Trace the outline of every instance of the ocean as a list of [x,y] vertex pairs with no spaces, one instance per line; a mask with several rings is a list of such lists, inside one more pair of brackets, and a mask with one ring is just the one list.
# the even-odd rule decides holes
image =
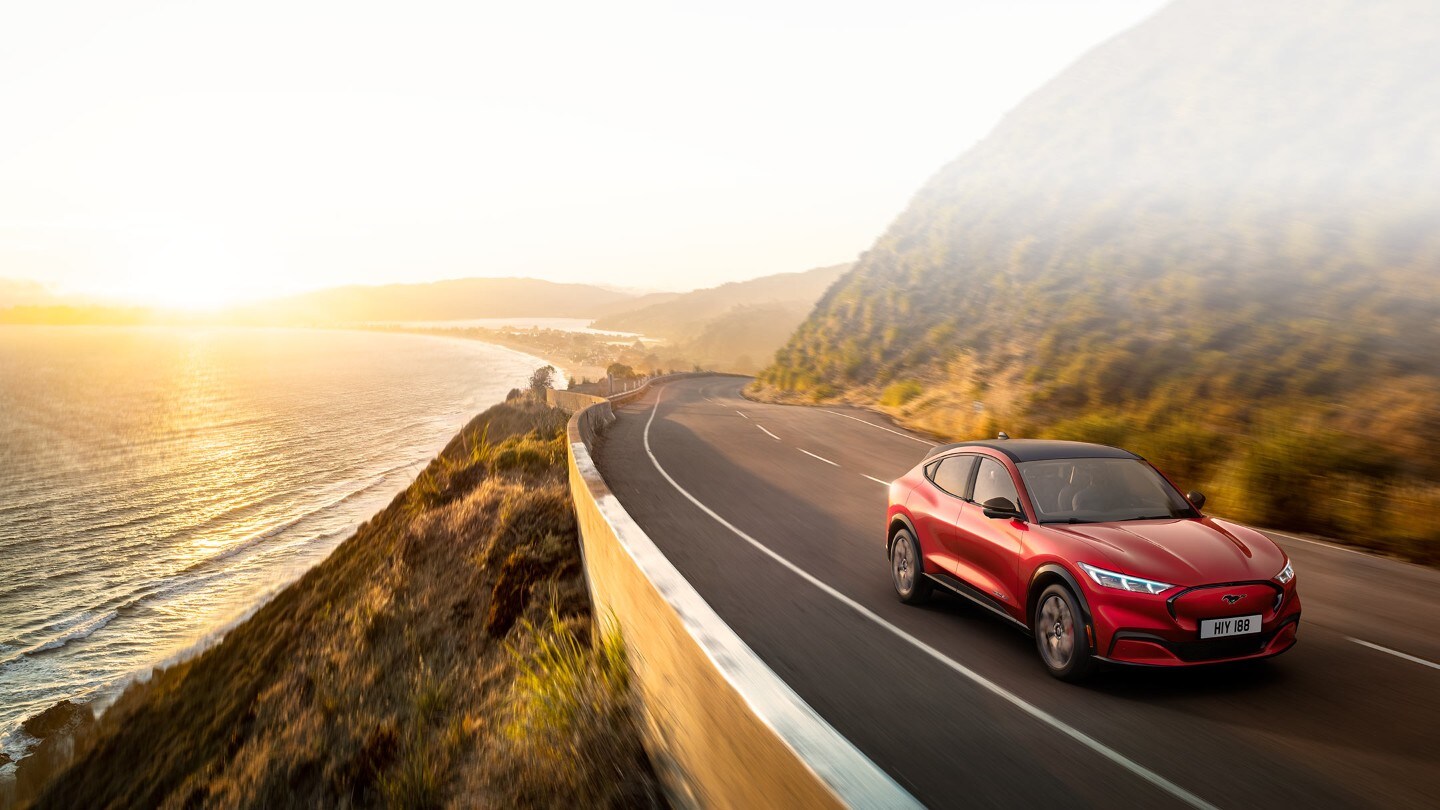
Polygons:
[[200,649],[322,558],[397,494],[471,417],[523,385],[542,360],[475,341],[364,331],[0,326],[0,750],[17,757],[26,743],[19,723],[62,699],[105,699],[131,678]]

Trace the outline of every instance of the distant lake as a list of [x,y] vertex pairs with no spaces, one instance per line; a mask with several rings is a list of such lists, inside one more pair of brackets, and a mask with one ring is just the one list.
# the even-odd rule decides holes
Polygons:
[[471,417],[525,383],[542,360],[472,340],[364,331],[0,326],[0,748],[16,755],[18,722],[62,699],[102,695],[126,676],[182,652],[253,607],[318,561],[397,494]]

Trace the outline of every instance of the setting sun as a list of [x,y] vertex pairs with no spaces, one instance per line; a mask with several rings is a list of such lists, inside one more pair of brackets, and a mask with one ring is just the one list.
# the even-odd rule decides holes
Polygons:
[[234,241],[212,230],[193,229],[151,245],[137,246],[125,272],[86,292],[143,306],[194,311],[209,311],[290,292],[276,277],[276,263],[255,251],[237,248]]

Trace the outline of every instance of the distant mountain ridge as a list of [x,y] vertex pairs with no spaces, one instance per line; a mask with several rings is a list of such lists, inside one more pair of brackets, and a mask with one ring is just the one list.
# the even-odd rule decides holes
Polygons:
[[672,297],[638,301],[646,306],[618,311],[597,319],[594,328],[658,335],[677,340],[687,340],[699,336],[705,329],[705,324],[737,307],[764,305],[801,305],[807,313],[823,292],[851,266],[849,263],[815,268],[801,272],[783,273],[697,290]]
[[634,309],[621,304],[614,311],[594,321],[594,328],[633,332],[666,340],[671,350],[704,367],[752,374],[766,364],[813,307],[818,298],[852,265],[843,264],[815,268],[801,272],[776,274],[677,295],[661,294],[637,298]]
[[335,287],[234,309],[233,317],[265,321],[315,323],[454,320],[515,317],[591,317],[598,309],[631,300],[634,296],[593,285],[559,283],[527,278],[471,278],[425,283]]
[[[760,379],[772,396],[876,403],[915,424],[948,435],[1057,435],[1135,445],[1190,483],[1223,494],[1214,503],[1229,514],[1337,534],[1353,529],[1337,501],[1386,503],[1367,513],[1367,531],[1386,547],[1440,556],[1440,528],[1405,517],[1440,508],[1440,228],[1440,47],[1440,4],[1416,1],[1181,0],[1091,52],[1016,108],[984,141],[938,172],[849,274],[828,291]],[[1391,452],[1376,462],[1363,448],[1377,442]]]
[[42,284],[31,280],[19,279],[0,278],[0,309],[18,306],[40,306],[52,304],[55,300],[54,294]]

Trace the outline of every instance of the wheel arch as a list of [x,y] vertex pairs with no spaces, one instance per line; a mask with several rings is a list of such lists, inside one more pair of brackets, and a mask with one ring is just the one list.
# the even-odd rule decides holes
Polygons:
[[919,535],[912,520],[905,514],[898,512],[891,517],[887,527],[885,549],[887,560],[893,548],[895,536],[900,529],[907,529],[916,539],[919,543]]
[[1089,604],[1084,592],[1075,576],[1059,562],[1049,562],[1038,566],[1031,577],[1026,596],[1026,627],[1034,627],[1034,616],[1040,596],[1046,588],[1055,583],[1063,584],[1071,591],[1080,607],[1084,623],[1094,642],[1094,624]]

